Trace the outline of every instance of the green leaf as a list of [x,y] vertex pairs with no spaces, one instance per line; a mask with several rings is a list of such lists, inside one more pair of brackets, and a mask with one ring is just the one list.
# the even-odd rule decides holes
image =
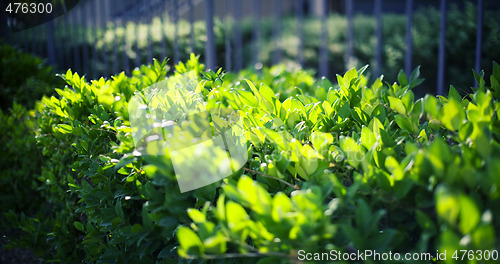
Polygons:
[[417,222],[422,229],[432,235],[436,234],[437,230],[436,226],[430,217],[426,215],[426,214],[419,210],[416,211]]
[[360,164],[364,159],[365,157],[365,153],[362,148],[355,140],[350,137],[347,137],[340,140],[340,146],[346,155],[349,162],[353,167],[358,168]]
[[177,232],[177,238],[180,244],[179,253],[182,257],[186,257],[192,255],[198,256],[204,252],[204,250],[202,242],[198,236],[194,231],[187,227],[181,225]]
[[436,118],[439,117],[440,104],[439,103],[435,96],[430,95],[426,95],[424,99],[424,110],[432,116]]
[[210,237],[204,240],[203,242],[205,250],[207,253],[216,254],[221,254],[225,253],[227,248],[226,243],[226,237],[219,232],[214,236]]
[[72,133],[73,129],[73,127],[69,125],[65,124],[58,124],[55,128],[57,132],[59,132],[63,134],[68,134]]
[[446,128],[452,131],[456,131],[462,124],[465,118],[465,112],[461,104],[457,101],[452,99],[447,102],[443,107],[443,113],[441,117],[441,121]]
[[234,232],[238,232],[247,226],[247,221],[250,219],[247,213],[243,207],[235,202],[229,201],[226,205],[226,218],[230,229]]
[[265,84],[262,83],[259,90],[260,94],[262,94],[262,95],[267,101],[272,103],[274,98],[276,98],[274,92],[270,87]]
[[399,163],[394,157],[390,156],[388,156],[385,161],[385,166],[391,173],[394,179],[398,181],[403,179],[404,175],[404,172]]
[[408,83],[407,77],[403,70],[400,70],[399,74],[398,75],[398,81],[401,87],[403,87],[407,85]]
[[388,99],[390,104],[390,108],[403,115],[406,115],[406,109],[402,101],[398,98],[390,96],[388,96]]
[[187,210],[189,217],[196,223],[203,223],[206,221],[206,217],[203,213],[196,209],[191,208]]
[[258,101],[254,95],[250,92],[243,90],[238,90],[234,89],[234,91],[238,94],[238,98],[245,104],[252,107],[258,107],[259,105]]
[[398,126],[402,129],[410,133],[413,133],[413,131],[410,123],[407,118],[406,118],[403,116],[398,114],[398,115],[395,116],[395,120]]
[[460,203],[457,195],[453,192],[449,190],[449,188],[444,185],[441,185],[436,188],[435,194],[436,200],[436,210],[439,217],[443,219],[449,224],[453,226],[455,225],[460,212]]
[[361,139],[360,137],[361,142],[366,149],[371,149],[374,144],[376,143],[377,139],[374,133],[368,128],[364,126],[362,128],[361,135]]
[[124,218],[124,213],[122,207],[121,201],[118,201],[115,205],[115,211],[118,217],[123,220]]
[[77,230],[81,231],[84,231],[84,228],[82,223],[77,221],[74,222],[74,226]]
[[495,61],[493,61],[493,74],[494,78],[498,81],[500,81],[500,65]]
[[459,227],[463,234],[468,234],[476,227],[480,220],[480,212],[476,204],[472,199],[465,195],[460,195],[459,201],[460,205],[460,220]]
[[452,99],[458,101],[456,102],[461,102],[462,100],[462,98],[458,92],[453,85],[450,85],[450,89],[448,95],[448,99]]

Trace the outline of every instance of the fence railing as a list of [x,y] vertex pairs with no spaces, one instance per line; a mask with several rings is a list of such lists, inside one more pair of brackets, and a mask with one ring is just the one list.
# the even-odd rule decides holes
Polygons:
[[[49,63],[83,72],[92,77],[105,76],[123,71],[129,72],[133,68],[150,61],[155,50],[160,49],[161,56],[166,56],[168,48],[173,49],[173,62],[178,62],[185,47],[180,47],[178,35],[180,16],[186,17],[190,25],[189,52],[197,52],[194,39],[200,37],[206,38],[204,59],[207,67],[213,69],[222,65],[228,70],[238,71],[245,67],[257,64],[262,50],[260,45],[262,34],[259,22],[262,18],[262,7],[264,3],[260,0],[249,1],[229,0],[145,0],[129,1],[107,0],[85,0],[63,16],[37,27],[4,36],[10,42],[25,50],[47,58]],[[283,8],[285,3],[294,7],[289,13],[294,14],[297,22],[296,31],[299,42],[296,60],[300,65],[304,65],[304,30],[303,22],[306,15],[304,8],[312,0],[272,0],[269,2],[265,1],[266,8],[272,8],[272,40],[275,44],[272,56],[272,63],[278,63],[282,60],[281,39]],[[174,25],[174,42],[172,47],[168,47],[165,38],[165,31],[160,27],[160,37],[150,32],[142,32],[140,26],[136,26],[134,32],[126,32],[124,37],[118,38],[115,31],[107,31],[103,29],[123,26],[129,21],[144,23],[151,23],[155,17],[161,21],[160,26],[169,18]],[[317,70],[321,77],[329,74],[328,28],[332,26],[327,23],[329,0],[313,0],[318,2],[321,8],[319,16],[321,30],[318,52],[319,56]],[[439,49],[437,59],[437,94],[445,94],[444,84],[446,53],[446,32],[447,0],[440,0],[439,5],[441,18],[439,32]],[[373,15],[375,19],[375,36],[376,40],[373,70],[376,76],[380,75],[383,64],[383,50],[382,17],[384,0],[373,0]],[[354,55],[354,8],[357,0],[342,0],[347,21],[344,63],[346,69],[351,67],[351,60]],[[414,0],[405,0],[406,27],[404,65],[405,71],[410,72],[414,66],[412,61],[413,47],[412,30],[413,26]],[[216,49],[216,37],[214,33],[214,21],[217,17],[229,23],[234,23],[232,34],[225,34],[225,60],[220,62],[218,54],[222,51]],[[245,62],[241,25],[244,5],[246,14],[250,13],[253,19],[251,60]],[[477,0],[478,9],[474,67],[479,72],[481,63],[483,32],[483,0]],[[130,60],[127,52],[121,52],[122,58],[118,55],[118,43],[137,52],[142,44],[137,37],[135,43],[130,43],[126,34],[146,34],[148,54],[146,59],[136,55],[134,60]],[[195,6],[204,5],[206,36],[199,36],[195,31]],[[115,45],[98,49],[97,45],[109,45],[100,39],[116,38]],[[119,12],[110,12],[114,5],[128,5]],[[159,46],[152,46],[152,37],[160,38]],[[222,17],[216,13],[224,9]],[[78,43],[90,43],[90,45],[76,45]],[[103,58],[98,66],[98,57]]]

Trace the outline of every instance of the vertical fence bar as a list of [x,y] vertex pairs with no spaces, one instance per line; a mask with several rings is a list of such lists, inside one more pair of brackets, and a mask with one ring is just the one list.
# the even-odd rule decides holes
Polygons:
[[[55,66],[56,64],[58,70],[63,69],[65,69],[61,66],[63,65],[63,50],[61,46],[62,44],[61,37],[60,22],[60,18],[57,18],[53,19],[54,42],[54,50]],[[56,50],[61,52],[55,52]]]
[[345,70],[349,70],[350,67],[354,49],[354,37],[353,16],[353,1],[355,0],[345,0],[346,7],[347,25],[346,45]]
[[281,53],[281,9],[282,5],[281,0],[274,0],[273,3],[274,20],[273,31],[273,37],[272,37],[274,45],[275,45],[274,49],[273,60],[272,59],[273,64],[276,64],[280,62],[282,54]]
[[412,34],[413,12],[413,0],[406,0],[406,15],[407,19],[406,28],[406,36],[405,43],[406,41],[405,62],[405,72],[409,74],[412,70],[412,55],[413,43]]
[[[38,55],[40,55],[40,53],[38,47],[41,46],[37,43],[39,36],[39,34],[37,37],[38,28],[38,26],[36,26],[25,30],[26,32],[30,32],[31,34],[31,43],[28,42],[27,45],[30,44],[30,46],[31,46],[29,51]],[[35,30],[36,28],[37,30]]]
[[[146,64],[148,64],[152,62],[153,54],[153,48],[152,29],[151,25],[152,19],[146,15],[148,12],[148,10],[144,10],[141,12],[141,16],[146,29],[147,37],[147,53]],[[174,63],[176,64],[178,62],[175,62],[175,57],[174,59]]]
[[56,65],[56,60],[55,55],[56,57],[55,50],[55,46],[54,48],[55,43],[54,28],[54,22],[51,17],[50,19],[46,24],[47,38],[47,51],[48,63],[52,65]]
[[175,66],[179,61],[179,54],[178,35],[178,19],[179,21],[178,14],[178,0],[173,0],[173,8],[174,28],[174,55],[173,53],[174,61]]
[[107,27],[107,12],[108,14],[107,4],[106,4],[108,0],[101,0],[101,7],[100,9],[101,21],[100,21],[102,33],[101,37],[103,42],[102,49],[102,54],[103,68],[102,75],[107,76],[109,72],[109,67],[107,50],[108,44],[107,46],[105,35],[106,35]]
[[321,28],[320,45],[319,56],[320,54],[319,61],[319,71],[320,77],[323,76],[327,76],[328,74],[328,56],[327,41],[328,37],[327,26],[327,15],[328,11],[327,6],[327,1],[325,0],[320,0],[321,8]]
[[299,40],[299,45],[296,58],[298,63],[304,68],[304,26],[303,28],[304,20],[304,9],[303,11],[304,4],[304,0],[295,0],[295,14],[297,18],[297,32]]
[[214,0],[206,0],[206,7],[205,9],[206,13],[205,17],[206,21],[206,29],[207,35],[206,52],[205,50],[206,58],[206,63],[207,69],[215,69],[216,62],[215,51],[215,45],[213,25],[214,7]]
[[[9,38],[10,32],[8,25],[8,20],[6,15],[2,15],[1,17],[0,15],[0,37],[5,39],[8,43],[9,42]],[[0,9],[3,13],[4,10],[6,10],[6,1],[4,4],[4,1],[0,1]]]
[[139,43],[140,40],[139,35],[139,28],[142,20],[138,19],[139,13],[137,9],[135,9],[133,13],[134,21],[134,25],[135,25],[134,29],[135,33],[135,51],[136,55],[134,63],[135,65],[131,68],[139,67],[141,64],[141,51]]
[[[483,25],[483,0],[478,0],[478,5],[477,22],[476,37],[476,41],[475,62],[475,71],[479,73],[481,69],[481,55],[482,45]],[[478,85],[477,80],[475,86],[477,89]]]
[[38,43],[39,47],[40,53],[39,51],[39,56],[43,58],[48,58],[46,43],[47,45],[47,27],[42,24],[42,25],[37,26],[39,27],[39,29],[38,33],[41,37],[39,44]]
[[100,21],[101,17],[99,16],[100,6],[97,1],[92,1],[93,5],[93,12],[95,13],[96,17],[94,20],[93,26],[95,27],[93,39],[94,46],[92,57],[93,55],[93,62],[92,66],[94,69],[93,73],[95,78],[97,78],[103,73],[99,71],[98,62],[100,62],[99,58],[99,54],[96,46],[98,38],[100,33],[102,29]]
[[438,70],[437,93],[439,95],[444,95],[444,87],[445,71],[444,73],[445,67],[445,59],[446,25],[446,12],[447,14],[446,5],[446,0],[440,0],[440,10],[441,14],[440,25],[440,40],[439,44],[438,65]]
[[233,0],[226,0],[225,3],[225,9],[226,13],[225,22],[224,28],[225,26],[225,66],[227,71],[231,71],[232,69],[232,62],[231,58],[232,58],[231,42],[230,38],[231,34],[230,25],[232,24],[231,22],[231,18],[228,14],[230,13],[230,4]]
[[380,76],[382,68],[382,51],[383,47],[382,36],[383,29],[382,18],[382,0],[375,0],[375,6],[374,10],[376,19],[376,30],[375,28],[376,39],[377,45],[376,43],[375,60],[376,64],[375,71],[375,77],[377,78]]
[[193,53],[197,52],[195,50],[195,46],[194,27],[194,9],[193,0],[188,0],[189,15],[190,29],[190,44],[191,52]]
[[[78,25],[79,18],[78,20],[79,12],[74,12],[72,15],[72,21],[71,26],[74,33],[72,37],[73,37],[73,45],[74,43],[73,51],[73,55],[74,65],[75,71],[81,72],[82,71],[81,64],[81,58],[80,54],[81,50],[80,51],[81,44],[79,30],[81,30],[81,28],[79,24]],[[75,7],[72,11],[77,11],[76,9],[79,7]]]
[[111,24],[112,22],[112,28],[111,28],[113,36],[112,51],[113,60],[112,73],[111,75],[117,74],[120,71],[119,66],[119,61],[118,54],[117,50],[118,50],[120,44],[117,37],[117,29],[119,26],[119,21],[115,19],[112,19]]
[[166,28],[168,21],[169,23],[168,18],[165,14],[166,14],[165,10],[163,10],[164,6],[162,6],[162,8],[160,12],[161,26],[160,32],[161,36],[161,58],[164,59],[167,57],[167,51],[166,36],[164,28]]
[[[91,19],[89,24],[90,36],[89,42],[92,43],[91,47],[91,63],[89,64],[90,69],[90,73],[93,78],[98,78],[99,75],[96,67],[97,59],[97,50],[96,46],[97,38],[97,28],[98,26],[96,17],[95,19]],[[96,1],[89,1],[89,6],[90,12],[88,13],[94,13],[97,7],[96,6]]]
[[29,43],[29,39],[32,37],[28,35],[29,31],[29,29],[25,29],[25,30],[20,31],[15,34],[19,36],[20,41],[18,46],[23,50],[25,51],[29,51],[29,46],[28,48]]
[[253,37],[253,64],[256,65],[260,60],[260,41],[261,35],[260,37],[261,31],[260,33],[261,13],[261,0],[254,0],[253,3],[254,15],[254,19],[253,24],[254,26],[252,34],[253,34],[252,39]]
[[82,3],[81,4],[80,21],[82,29],[81,36],[82,42],[82,46],[83,70],[85,74],[88,74],[90,70],[89,69],[89,63],[88,58],[89,56],[87,47],[92,46],[93,46],[87,39],[87,33],[89,29],[87,22],[88,20],[87,12],[88,2],[86,1]]
[[66,13],[64,16],[64,20],[62,21],[64,30],[64,38],[63,43],[64,41],[65,59],[65,63],[64,68],[70,68],[74,71],[73,65],[72,46],[72,38],[71,29],[69,23],[69,15]]
[[235,1],[234,4],[234,8],[235,24],[234,22],[235,28],[234,36],[235,50],[234,65],[236,73],[242,69],[243,62],[242,45],[241,19],[242,15],[242,6],[241,1]]
[[[124,37],[124,49],[122,55],[123,65],[123,69],[121,69],[127,73],[127,74],[130,73],[130,64],[128,56],[128,50],[130,46],[131,48],[131,44],[129,40],[128,29],[127,17],[124,16],[123,19],[124,21],[122,22],[123,24],[125,34]],[[162,40],[164,40],[163,35],[162,36]]]

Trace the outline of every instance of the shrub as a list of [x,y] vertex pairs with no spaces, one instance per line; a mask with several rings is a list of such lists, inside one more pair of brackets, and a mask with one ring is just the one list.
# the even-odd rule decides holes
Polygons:
[[52,67],[48,66],[41,58],[23,52],[7,44],[0,40],[0,55],[1,59],[0,72],[0,104],[2,111],[10,108],[15,102],[29,108],[33,108],[34,104],[38,100],[44,95],[49,95],[54,88],[63,84],[63,82],[55,77]]
[[[428,96],[415,101],[412,89],[421,84],[418,67],[410,76],[401,71],[394,85],[383,84],[379,78],[370,84],[363,74],[366,68],[350,70],[333,84],[327,79],[316,80],[307,72],[300,73],[304,81],[294,80],[295,72],[283,71],[284,80],[278,83],[269,78],[274,69],[264,69],[262,74],[249,74],[253,81],[217,72],[203,72],[204,68],[193,55],[186,63],[180,63],[172,73],[164,62],[139,67],[129,78],[122,73],[111,78],[88,81],[69,70],[63,77],[69,85],[56,91],[60,97],[44,98],[37,106],[37,140],[45,159],[41,172],[39,191],[51,209],[30,218],[12,212],[5,214],[11,224],[20,226],[25,235],[14,243],[31,246],[52,261],[116,263],[170,263],[192,258],[214,262],[234,261],[244,263],[289,262],[300,257],[299,249],[313,252],[375,249],[379,252],[452,252],[457,249],[489,250],[498,248],[499,208],[499,121],[500,66],[494,63],[490,86],[485,83],[483,73],[475,75],[480,87],[463,98],[452,86],[447,97]],[[128,101],[149,86],[167,77],[172,78],[193,70],[201,82],[200,88],[209,108],[232,108],[241,113],[250,161],[242,168],[223,180],[190,192],[180,193],[170,156],[141,155],[135,148],[128,113]],[[286,85],[303,85],[300,91]]]

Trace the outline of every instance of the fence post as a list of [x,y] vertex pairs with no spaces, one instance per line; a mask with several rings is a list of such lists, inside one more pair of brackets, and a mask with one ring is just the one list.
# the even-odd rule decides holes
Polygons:
[[227,71],[231,71],[232,69],[232,58],[231,35],[230,24],[232,24],[231,22],[231,18],[228,14],[230,13],[230,4],[233,0],[225,0],[225,11],[226,15],[225,20],[225,26],[224,24],[225,30],[225,34],[224,32],[225,40],[225,66]]
[[136,55],[134,63],[135,65],[131,68],[139,67],[141,64],[141,50],[139,46],[139,27],[141,22],[139,18],[138,20],[137,18],[139,15],[139,13],[137,9],[134,9],[134,13],[133,18],[134,16],[134,20],[135,28],[134,26],[135,36],[135,47]]
[[72,50],[71,43],[71,34],[69,25],[69,19],[67,13],[65,13],[65,15],[61,18],[62,20],[62,26],[64,33],[64,37],[62,41],[62,42],[64,46],[64,68],[72,68],[72,59],[71,48]]
[[[6,15],[2,15],[1,17],[0,15],[0,37],[4,38],[7,42],[10,40],[10,31],[8,25],[8,20]],[[4,1],[1,1],[0,4],[1,12],[2,12],[7,9],[6,8]]]
[[253,34],[253,57],[252,55],[254,67],[260,60],[260,28],[261,8],[261,0],[255,0],[253,1],[254,5],[253,7],[254,11],[254,20],[253,25],[254,23]]
[[319,72],[320,77],[323,76],[327,76],[328,74],[328,53],[327,44],[328,40],[327,23],[327,12],[328,14],[327,5],[327,1],[325,0],[320,0],[321,2],[321,9],[322,7],[321,14],[321,31],[319,57]]
[[406,38],[405,65],[405,72],[409,74],[412,70],[412,52],[413,46],[412,33],[413,11],[413,0],[406,0],[406,15],[407,19],[406,28]]
[[141,15],[141,19],[144,23],[146,27],[147,39],[147,51],[146,64],[152,63],[153,53],[153,49],[152,30],[152,26],[151,28],[152,21],[151,17],[148,17],[144,14],[148,12],[148,11],[145,7],[142,11]]
[[194,9],[193,0],[188,0],[189,15],[190,27],[190,40],[191,52],[194,53],[195,53],[195,49],[194,30]]
[[444,87],[445,71],[444,73],[445,67],[445,55],[446,33],[446,0],[441,0],[440,3],[441,18],[440,21],[440,40],[439,44],[438,65],[438,71],[437,94],[439,95],[444,95]]
[[160,41],[161,49],[161,53],[160,55],[162,60],[166,58],[167,56],[167,48],[166,39],[165,30],[164,30],[169,22],[168,18],[166,15],[165,9],[167,9],[163,5],[159,14],[160,21],[161,27],[160,31],[161,37],[161,43]]
[[235,50],[235,54],[234,61],[235,71],[237,72],[241,70],[243,65],[242,42],[241,24],[242,10],[242,6],[241,1],[235,1],[234,4],[234,8],[235,24],[234,22],[235,28],[234,36]]
[[100,12],[101,16],[101,30],[103,30],[102,35],[103,43],[102,47],[103,65],[104,65],[102,75],[107,76],[109,72],[108,68],[109,68],[108,62],[109,57],[108,59],[106,48],[107,50],[107,45],[105,40],[105,36],[107,28],[107,13],[108,11],[106,2],[108,1],[106,0],[102,0],[101,3],[101,8]]
[[215,51],[214,32],[213,27],[214,5],[214,1],[212,0],[206,0],[206,9],[205,7],[206,14],[206,18],[205,16],[206,21],[207,41],[205,54],[206,52],[206,61],[205,63],[207,67],[207,69],[215,69],[216,62]]
[[[40,50],[41,46],[39,42],[38,44],[37,42],[41,36],[40,32],[38,32],[38,27],[40,26],[36,26],[24,30],[27,32],[29,31],[31,34],[30,38],[32,39],[31,43],[28,42],[27,45],[31,44],[30,51],[30,52],[39,55],[37,56],[41,56],[41,52]],[[34,29],[36,28],[37,30]]]
[[[89,56],[87,47],[93,44],[87,41],[87,30],[89,30],[88,23],[87,24],[88,19],[87,12],[88,2],[84,2],[80,4],[81,6],[80,14],[82,31],[81,33],[82,46],[83,70],[87,75],[89,72],[89,63],[88,58]],[[48,38],[50,37],[49,35]]]
[[380,75],[382,70],[382,61],[383,45],[382,34],[383,30],[382,15],[382,0],[375,0],[375,9],[374,9],[376,20],[376,27],[375,31],[377,44],[376,45],[375,62],[376,60],[375,74],[374,78],[375,76],[377,79]]
[[299,45],[297,53],[297,58],[296,58],[299,64],[303,67],[304,67],[304,58],[303,54],[304,50],[304,34],[303,30],[304,16],[304,9],[303,11],[304,4],[304,0],[296,0],[295,3],[295,14],[297,17],[297,32],[299,40]]
[[97,16],[99,8],[99,6],[96,1],[91,1],[92,5],[92,9],[96,16],[93,20],[92,26],[94,27],[93,30],[92,43],[94,43],[92,51],[92,60],[93,62],[91,66],[92,70],[92,73],[94,78],[98,78],[100,74],[98,70],[98,67],[96,67],[98,60],[98,56],[97,49],[95,46],[97,42],[99,30],[99,23],[98,21],[99,17]]
[[[74,65],[71,66],[73,66],[75,70],[74,72],[82,70],[81,65],[81,55],[80,57],[81,51],[79,45],[80,40],[80,36],[78,30],[78,12],[74,12],[74,14],[72,14],[72,25],[69,26],[73,28],[72,31],[75,33],[72,36],[74,45],[73,50]],[[73,11],[77,11],[78,7],[74,7]]]
[[346,70],[349,70],[350,65],[353,54],[354,46],[354,38],[353,17],[353,1],[355,0],[345,0],[346,5],[347,25],[346,47],[345,66]]
[[48,60],[49,64],[54,65],[56,64],[55,53],[55,46],[54,48],[55,43],[54,30],[54,26],[52,18],[46,23],[47,41],[47,50]]
[[[482,45],[483,25],[483,0],[478,0],[478,8],[477,19],[476,40],[475,63],[475,71],[479,73],[481,69],[481,55]],[[475,85],[476,89],[478,86],[477,80],[475,84]]]
[[273,35],[273,42],[275,46],[274,48],[275,48],[273,56],[273,61],[272,59],[273,64],[278,64],[281,60],[281,3],[282,5],[281,0],[274,0],[273,3],[274,18]]
[[[97,50],[95,46],[96,46],[97,38],[97,30],[98,26],[96,17],[92,19],[89,26],[90,34],[91,37],[89,41],[92,43],[91,58],[92,56],[91,62],[89,66],[91,71],[90,74],[93,78],[98,78],[98,74],[99,75],[95,66],[97,62]],[[94,13],[97,7],[96,6],[96,1],[89,1],[89,5],[90,11],[89,13]]]
[[[173,0],[173,6],[174,26],[174,64],[176,65],[179,61],[179,54],[178,35],[178,0]],[[153,56],[149,57],[152,58],[152,57]]]

